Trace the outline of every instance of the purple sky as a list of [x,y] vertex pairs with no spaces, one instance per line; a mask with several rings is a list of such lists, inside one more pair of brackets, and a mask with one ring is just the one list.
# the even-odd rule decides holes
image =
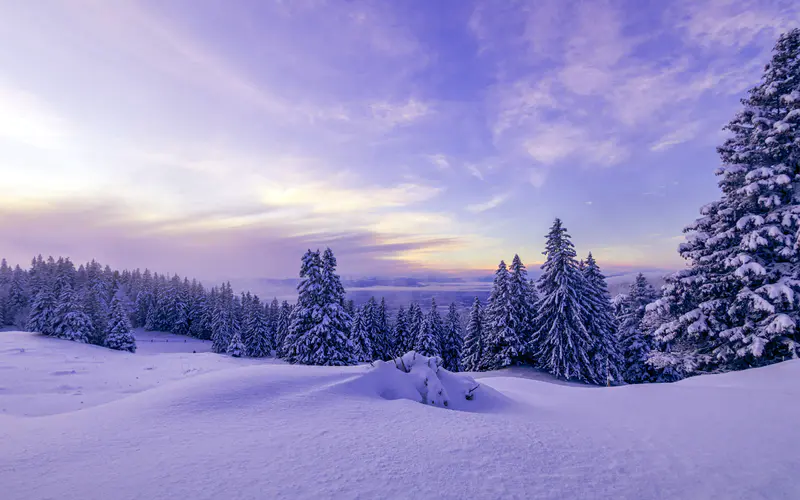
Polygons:
[[518,252],[530,266],[541,260],[543,237],[555,215],[565,220],[581,255],[591,250],[603,265],[677,267],[682,228],[696,217],[700,205],[717,198],[715,147],[746,89],[756,83],[778,33],[800,24],[800,2],[729,0],[654,1],[501,1],[187,0],[157,1],[54,1],[0,3],[0,253],[13,262],[27,263],[33,253],[72,255],[77,261],[93,257],[118,267],[144,266],[203,277],[295,276],[303,249],[331,245],[345,274],[401,274],[417,269],[489,269]]

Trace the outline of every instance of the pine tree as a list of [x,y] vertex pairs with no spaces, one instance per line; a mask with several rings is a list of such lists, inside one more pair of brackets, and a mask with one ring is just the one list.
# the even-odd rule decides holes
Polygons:
[[511,288],[510,279],[505,262],[501,261],[496,272],[485,315],[486,324],[483,333],[484,361],[488,369],[497,369],[509,366],[520,356],[521,347],[517,329],[517,316]]
[[443,367],[448,370],[454,372],[459,371],[461,353],[464,341],[462,328],[457,307],[455,303],[451,303],[445,323],[441,351],[441,355],[443,362]]
[[373,304],[373,323],[375,331],[373,337],[373,355],[374,359],[383,360],[388,360],[393,358],[394,346],[394,340],[387,314],[385,298],[382,297],[378,305]]
[[247,313],[245,330],[249,332],[245,345],[247,355],[251,357],[265,357],[270,355],[272,350],[272,342],[271,333],[267,323],[265,310],[262,306],[258,296],[253,296],[250,302],[250,306]]
[[434,298],[432,298],[429,312],[424,317],[419,333],[416,338],[415,351],[425,356],[434,357],[439,357],[441,354],[441,341],[443,329],[441,318],[438,312],[436,303]]
[[226,349],[227,354],[231,356],[236,358],[244,356],[246,351],[244,343],[243,343],[239,329],[237,328],[232,332],[229,343]]
[[287,357],[285,340],[288,334],[291,321],[291,317],[293,308],[285,299],[281,304],[275,329],[275,341],[277,353],[277,357],[282,358]]
[[585,282],[578,265],[574,248],[566,229],[562,225],[561,219],[556,218],[547,236],[546,251],[546,261],[542,266],[543,273],[540,278],[538,286],[540,298],[536,306],[537,316],[535,323],[537,327],[532,340],[535,358],[542,367],[557,377],[590,382],[596,380],[596,375],[593,370],[590,355],[593,343],[585,324],[586,312],[581,302],[581,298],[584,292]]
[[657,299],[658,295],[642,273],[639,273],[629,287],[629,292],[618,302],[616,316],[619,327],[619,342],[623,360],[622,378],[629,383],[656,382],[657,374],[646,363],[649,355],[654,346],[652,337],[646,334],[643,321],[646,311],[646,306]]
[[417,340],[421,334],[424,320],[424,315],[419,304],[413,301],[410,305],[408,312],[408,344],[409,348],[406,352],[416,349],[417,344]]
[[531,356],[525,356],[526,352],[525,346],[529,344],[533,335],[535,314],[534,307],[535,302],[530,301],[536,298],[535,292],[530,289],[531,284],[528,278],[527,270],[518,255],[515,255],[509,270],[509,291],[514,319],[515,329],[519,340],[519,344],[513,347],[517,350],[519,358],[529,357]]
[[112,299],[109,323],[107,329],[106,341],[106,346],[112,349],[134,352],[136,351],[136,344],[128,314],[122,294],[117,291]]
[[602,384],[613,382],[619,383],[623,380],[620,371],[623,364],[617,334],[617,327],[605,277],[591,253],[589,253],[583,269],[585,285],[582,301],[586,310],[585,324],[593,343],[591,354],[593,370],[596,376],[595,383]]
[[482,309],[480,299],[475,297],[470,313],[468,325],[461,356],[461,366],[464,371],[481,371],[486,369],[483,363],[483,326],[484,322]]
[[287,360],[304,364],[337,366],[353,364],[353,347],[348,338],[348,330],[351,319],[344,309],[344,289],[336,270],[337,263],[332,251],[328,248],[321,257],[319,251],[313,252],[309,250],[303,257],[300,274],[301,281],[298,287],[298,302],[292,314],[292,322],[285,343],[287,347]]
[[222,285],[216,301],[212,321],[212,351],[216,353],[225,353],[231,341],[234,331],[235,318],[233,308],[233,297],[231,288],[229,283]]
[[76,300],[76,295],[72,290],[70,283],[64,283],[59,298],[59,303],[55,317],[55,335],[60,338],[73,341],[84,343],[88,342],[95,329],[94,329],[89,316],[84,312],[79,300]]
[[173,295],[174,299],[173,311],[172,314],[174,321],[172,328],[172,333],[186,336],[190,335],[192,325],[190,287],[189,281],[185,279],[183,283],[176,284]]
[[732,135],[718,150],[723,166],[717,170],[722,197],[701,209],[702,216],[685,230],[689,235],[679,251],[689,263],[689,268],[678,273],[667,281],[662,299],[653,307],[660,308],[664,321],[654,332],[662,350],[672,350],[686,346],[701,370],[738,369],[763,365],[800,355],[800,283],[798,243],[800,232],[800,195],[796,185],[800,155],[800,65],[800,29],[793,29],[779,38],[761,81],[742,102],[744,109],[725,127]]
[[51,336],[55,334],[56,316],[56,301],[53,292],[52,284],[48,283],[42,283],[38,285],[38,291],[34,297],[27,322],[27,327],[28,331],[40,333]]
[[414,349],[413,341],[410,332],[409,326],[407,322],[407,314],[405,309],[401,306],[397,312],[393,330],[393,336],[395,340],[395,344],[394,357],[400,356]]
[[350,340],[353,347],[353,355],[358,362],[368,362],[373,360],[373,352],[371,336],[369,329],[367,318],[371,316],[371,311],[367,310],[366,303],[364,306],[356,309],[356,313],[352,322],[351,335]]

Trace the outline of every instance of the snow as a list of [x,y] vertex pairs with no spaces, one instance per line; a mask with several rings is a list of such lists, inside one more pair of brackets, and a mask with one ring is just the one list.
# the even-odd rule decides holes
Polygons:
[[21,332],[1,332],[0,337],[0,479],[3,500],[112,498],[116,499],[369,498],[797,498],[800,491],[800,426],[795,425],[800,417],[800,360],[748,371],[691,378],[678,383],[598,388],[557,382],[547,376],[525,377],[517,370],[462,375],[443,372],[440,381],[455,402],[458,385],[473,377],[484,391],[473,399],[475,411],[456,411],[418,402],[414,376],[388,363],[339,367],[295,366],[269,360],[236,359],[207,352],[211,343],[152,333],[153,342],[139,333],[136,355]]

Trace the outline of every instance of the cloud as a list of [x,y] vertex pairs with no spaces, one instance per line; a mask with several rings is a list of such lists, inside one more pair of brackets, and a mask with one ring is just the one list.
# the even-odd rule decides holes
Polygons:
[[403,102],[389,102],[385,101],[373,103],[369,106],[373,117],[391,127],[408,124],[428,115],[431,111],[429,105],[413,98]]
[[269,223],[257,222],[233,226],[181,225],[180,220],[151,222],[131,219],[125,208],[114,204],[84,204],[68,203],[26,210],[0,208],[0,231],[10,236],[4,239],[4,258],[24,265],[34,253],[71,256],[77,263],[95,258],[116,267],[147,267],[165,273],[177,273],[203,279],[221,279],[260,276],[288,277],[297,275],[300,257],[307,248],[331,246],[339,259],[340,271],[345,274],[401,273],[424,267],[420,262],[411,263],[401,256],[405,253],[438,251],[460,245],[457,238],[418,235],[414,237],[384,236],[374,231],[357,229],[345,231],[298,232],[296,228],[274,221]]
[[481,213],[490,210],[499,206],[506,202],[510,197],[510,193],[506,193],[497,195],[486,201],[481,203],[468,205],[466,208],[466,210],[472,213]]
[[467,163],[465,166],[468,171],[470,175],[482,181],[485,181],[483,173],[478,166],[472,163]]
[[720,47],[739,49],[747,46],[762,36],[775,40],[779,34],[797,26],[800,21],[800,7],[796,2],[779,0],[770,2],[751,0],[716,0],[694,1],[685,0],[679,4],[682,21],[679,26],[690,43],[709,49]]
[[450,168],[450,163],[445,155],[441,154],[435,154],[431,155],[428,155],[428,159],[433,165],[442,170],[446,170]]
[[593,137],[584,129],[576,127],[567,122],[554,122],[547,125],[543,125],[531,131],[532,137],[524,142],[525,149],[528,155],[535,160],[545,165],[552,165],[565,159],[578,157],[588,164],[606,166],[616,164],[627,158],[628,151],[616,143],[613,138],[606,139]]
[[663,136],[650,146],[650,150],[656,152],[664,151],[676,145],[692,140],[700,132],[701,126],[701,122],[697,121],[693,121],[683,125],[669,133]]

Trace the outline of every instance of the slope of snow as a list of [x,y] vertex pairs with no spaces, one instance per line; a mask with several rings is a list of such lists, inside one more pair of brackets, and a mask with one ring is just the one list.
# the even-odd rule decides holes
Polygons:
[[[3,499],[96,499],[381,498],[748,498],[800,498],[800,432],[800,360],[744,372],[694,378],[675,384],[596,388],[566,385],[496,373],[478,379],[493,400],[478,412],[451,411],[402,398],[385,397],[386,378],[369,365],[352,367],[308,367],[189,353],[158,353],[141,348],[138,354],[128,355],[21,333],[0,333],[0,404],[7,412],[0,415],[0,481]],[[82,358],[81,367],[95,366],[81,381],[83,395],[100,394],[90,407],[59,404],[29,416],[35,401],[52,397],[66,361]],[[188,359],[198,368],[197,375],[184,375],[179,365]],[[143,370],[166,374],[133,385]],[[136,393],[120,390],[129,381]]]

